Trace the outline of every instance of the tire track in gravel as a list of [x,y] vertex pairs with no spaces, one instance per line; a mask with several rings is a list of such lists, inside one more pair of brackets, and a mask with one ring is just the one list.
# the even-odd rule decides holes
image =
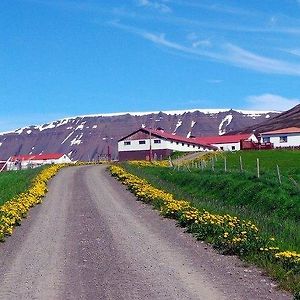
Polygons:
[[29,216],[7,241],[0,245],[0,299],[204,299],[292,299],[291,295],[277,290],[271,280],[265,277],[255,268],[245,268],[242,262],[235,257],[226,257],[218,254],[209,246],[196,240],[177,226],[173,220],[164,219],[149,206],[139,202],[105,171],[105,166],[64,168],[52,181],[44,203],[32,209]]

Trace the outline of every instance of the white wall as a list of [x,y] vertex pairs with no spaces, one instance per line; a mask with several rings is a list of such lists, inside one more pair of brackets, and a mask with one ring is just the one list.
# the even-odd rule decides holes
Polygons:
[[[172,142],[168,140],[156,138],[153,137],[151,140],[151,146],[153,150],[162,149],[168,149],[176,151],[189,152],[210,150],[209,149],[205,149],[202,147],[199,148],[196,144],[194,148],[192,144],[183,143],[185,144],[183,145],[182,146],[182,142],[176,142],[174,141]],[[126,151],[138,151],[149,150],[150,146],[150,139],[144,139],[140,140],[127,140],[118,142],[118,150],[119,152]],[[153,142],[156,140],[160,140],[161,142],[157,144],[157,143]],[[145,141],[145,144],[139,144],[139,141]],[[124,142],[129,142],[132,144],[128,145],[125,145]]]
[[[270,142],[273,143],[275,148],[283,147],[287,147],[300,146],[300,133],[297,133],[293,134],[286,134],[272,135],[262,134],[262,140],[263,142],[263,138],[268,137],[270,138]],[[280,137],[283,136],[287,136],[287,142],[280,142]]]
[[[236,143],[230,143],[216,144],[212,144],[215,146],[219,148],[219,150],[226,151],[239,151],[240,149],[240,142]],[[223,150],[222,148],[223,146]]]
[[[226,151],[239,151],[240,149],[240,142],[235,142],[237,143],[228,143],[212,144],[217,147],[221,150]],[[257,143],[258,141],[258,140],[254,134],[253,134],[246,140],[250,141],[250,140]],[[223,149],[220,148],[223,147]],[[233,148],[234,146],[234,150]]]
[[[68,156],[67,155],[63,155],[62,157],[58,159],[40,160],[27,160],[21,161],[21,169],[26,169],[30,167],[33,168],[38,167],[42,165],[53,164],[70,163],[72,162]],[[18,170],[19,168],[19,164],[15,166],[15,162],[8,162],[7,166],[7,170]]]

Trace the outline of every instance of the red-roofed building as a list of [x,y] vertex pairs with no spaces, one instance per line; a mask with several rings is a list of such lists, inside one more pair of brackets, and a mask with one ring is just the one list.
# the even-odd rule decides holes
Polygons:
[[195,140],[195,139],[183,137],[172,133],[167,132],[161,129],[152,129],[142,128],[138,130],[123,138],[118,141],[118,147],[119,159],[120,161],[129,160],[143,160],[147,159],[152,158],[162,159],[168,157],[172,152],[176,151],[187,152],[206,151],[210,151],[217,150],[216,146],[209,145]]
[[198,137],[194,138],[197,142],[201,143],[210,144],[216,146],[219,150],[228,151],[236,151],[246,149],[255,149],[255,144],[259,143],[257,137],[253,134],[238,134],[234,135],[224,135],[218,136]]
[[17,170],[24,169],[33,168],[44,165],[51,164],[70,163],[72,162],[70,158],[65,154],[57,153],[48,153],[46,154],[42,154],[22,155],[12,156],[8,161],[7,166],[7,170]]
[[300,128],[298,127],[291,127],[287,128],[265,132],[260,134],[261,138],[262,138],[262,142],[267,143],[273,143],[275,148],[281,148],[300,147]]

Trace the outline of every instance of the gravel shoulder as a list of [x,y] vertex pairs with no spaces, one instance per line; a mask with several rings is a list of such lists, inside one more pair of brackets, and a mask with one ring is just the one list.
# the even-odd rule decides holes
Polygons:
[[275,284],[254,267],[247,267],[236,257],[223,256],[217,253],[208,245],[197,241],[171,220],[163,218],[149,206],[135,200],[134,196],[107,173],[104,166],[87,166],[62,169],[50,183],[49,192],[44,200],[43,204],[32,209],[28,217],[4,243],[0,244],[0,299],[265,299],[292,299],[291,295],[277,290]]

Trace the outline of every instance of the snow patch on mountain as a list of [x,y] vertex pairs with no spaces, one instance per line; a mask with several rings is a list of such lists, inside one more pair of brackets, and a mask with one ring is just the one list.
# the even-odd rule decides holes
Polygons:
[[83,137],[83,133],[79,134],[81,135],[76,135],[76,137],[71,141],[70,146],[77,145],[83,144],[82,143],[82,142],[81,138]]
[[73,135],[74,131],[73,131],[60,143],[63,144]]
[[228,114],[230,115],[226,115],[226,116],[221,122],[219,126],[219,135],[222,135],[226,133],[226,127],[232,122],[233,116],[232,114]]
[[182,124],[182,120],[179,120],[177,123],[175,128],[173,132],[175,133],[177,130]]

